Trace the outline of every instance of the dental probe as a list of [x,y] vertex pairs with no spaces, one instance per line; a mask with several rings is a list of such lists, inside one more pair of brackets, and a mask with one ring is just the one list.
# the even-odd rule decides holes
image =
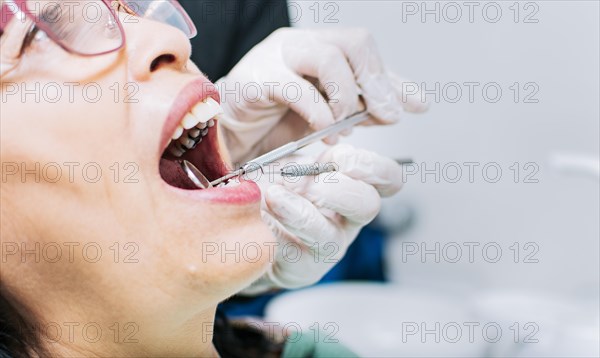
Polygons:
[[[295,177],[312,176],[316,176],[321,174],[334,172],[338,171],[337,166],[333,163],[314,163],[310,164],[291,164],[286,166],[280,170],[280,175],[284,177]],[[411,159],[396,159],[395,161],[402,166],[414,164],[414,161]]]
[[[283,177],[295,178],[309,176],[317,176],[321,174],[336,172],[338,167],[333,163],[313,163],[311,164],[290,164],[281,169],[278,173]],[[194,165],[184,159],[180,164],[188,177],[198,188],[206,189],[212,187],[209,181]],[[413,159],[396,159],[395,161],[402,166],[415,164]],[[273,172],[265,172],[265,174],[270,173],[275,173]]]
[[265,166],[292,154],[297,151],[305,147],[318,141],[352,127],[367,120],[369,116],[367,111],[363,111],[355,114],[328,127],[313,133],[303,138],[280,147],[248,162],[238,169],[227,175],[211,182],[210,185],[214,187],[233,178],[237,177],[260,170]]
[[[279,174],[284,177],[288,177],[293,178],[309,176],[315,176],[326,173],[330,173],[338,171],[337,166],[333,163],[320,163],[316,163],[306,164],[290,164],[279,170],[279,172],[264,172],[264,174]],[[396,159],[395,161],[402,166],[411,165],[415,162],[411,159]]]
[[281,169],[280,172],[281,176],[286,177],[295,177],[312,176],[316,176],[321,174],[333,172],[337,171],[336,165],[332,163],[322,164],[324,163],[314,163],[312,164],[295,164],[289,165]]
[[410,165],[415,164],[414,160],[412,159],[396,159],[395,161],[402,166]]

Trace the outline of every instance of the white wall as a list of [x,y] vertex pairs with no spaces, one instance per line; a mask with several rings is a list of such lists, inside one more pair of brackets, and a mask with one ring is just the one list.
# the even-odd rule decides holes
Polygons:
[[[332,18],[340,24],[323,24],[324,15],[336,8],[325,8],[325,0],[316,5],[321,8],[320,23],[314,22],[314,1],[293,2],[302,7],[303,13],[295,25],[302,27],[363,26],[371,30],[390,69],[431,89],[438,81],[441,87],[449,83],[480,82],[472,104],[465,93],[459,103],[450,103],[449,97],[442,97],[425,116],[406,115],[404,122],[392,128],[362,128],[346,141],[398,158],[410,157],[432,169],[437,161],[443,166],[451,162],[498,163],[504,172],[498,184],[487,183],[482,176],[481,165],[475,172],[475,183],[469,183],[466,166],[459,183],[435,182],[432,174],[423,183],[419,175],[409,175],[404,193],[386,203],[386,218],[399,217],[402,209],[408,207],[414,210],[416,220],[413,228],[391,243],[388,252],[391,275],[394,281],[434,285],[466,286],[471,288],[532,289],[587,297],[597,295],[599,278],[599,181],[591,175],[570,175],[557,171],[550,163],[555,153],[582,154],[597,158],[599,154],[599,7],[597,1],[538,1],[525,8],[525,2],[519,3],[520,13],[519,23],[514,22],[513,2],[498,2],[488,5],[489,16],[494,17],[493,4],[502,8],[502,15],[497,23],[486,21],[480,10],[489,2],[477,2],[472,23],[463,2],[456,2],[463,11],[463,18],[456,23],[446,21],[455,15],[452,9],[436,23],[432,14],[423,22],[418,15],[403,17],[413,4],[421,7],[422,2],[370,1],[335,1],[339,10]],[[426,242],[429,248],[451,242],[464,246],[463,255],[458,263],[437,262],[428,254],[424,264],[418,255],[401,258],[408,242]],[[539,170],[535,177],[540,183],[514,183],[511,168],[513,162],[538,164]],[[523,88],[518,103],[514,103],[510,86],[514,83],[536,83],[540,90],[534,97],[540,103],[523,103]],[[504,255],[497,264],[486,263],[480,249],[488,242],[498,243]],[[537,263],[513,263],[512,242],[519,242],[522,255],[538,247]],[[504,92],[498,103],[488,103],[481,95],[481,85],[496,82]],[[475,263],[469,263],[465,242],[480,243],[474,254]],[[524,23],[525,16],[535,10],[538,23]],[[427,6],[432,10],[437,2],[428,1]],[[524,251],[523,245],[528,242],[535,244]],[[438,2],[442,10],[448,2]],[[429,94],[428,99],[435,102],[434,96]]]

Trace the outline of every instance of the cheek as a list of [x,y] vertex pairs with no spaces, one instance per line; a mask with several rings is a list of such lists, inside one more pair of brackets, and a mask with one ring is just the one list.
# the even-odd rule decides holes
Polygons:
[[[3,81],[2,94],[3,101],[2,116],[2,147],[9,149],[11,153],[20,153],[24,159],[29,157],[56,162],[79,160],[102,161],[101,154],[124,143],[128,131],[127,110],[126,105],[115,100],[112,88],[114,81],[107,79],[102,82],[81,83],[62,81],[49,81],[38,79],[25,81]],[[107,143],[114,144],[109,147]]]
[[99,82],[108,77],[118,73],[124,74],[127,67],[127,61],[124,50],[99,56],[89,57],[79,56],[68,53],[52,41],[48,39],[37,43],[33,43],[20,60],[19,69],[19,73],[27,74],[30,78],[34,77],[58,79],[70,82]]

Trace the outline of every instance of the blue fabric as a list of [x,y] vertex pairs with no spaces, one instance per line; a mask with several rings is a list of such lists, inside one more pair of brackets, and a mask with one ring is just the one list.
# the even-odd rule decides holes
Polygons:
[[361,232],[355,241],[349,248],[345,256],[319,283],[349,280],[385,281],[384,272],[383,252],[384,242],[384,234],[379,229],[372,226],[367,226]]
[[[367,226],[361,232],[355,241],[349,248],[345,256],[319,283],[349,280],[380,281],[385,281],[383,254],[384,241],[385,239],[384,234],[380,229],[373,226]],[[250,298],[236,296],[220,304],[219,308],[223,310],[228,317],[251,316],[256,316],[263,317],[265,308],[271,299],[285,291],[268,294]]]

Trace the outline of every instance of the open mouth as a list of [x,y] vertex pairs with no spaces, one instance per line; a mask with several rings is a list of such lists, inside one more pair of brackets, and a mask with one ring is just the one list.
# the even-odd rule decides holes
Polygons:
[[209,97],[195,104],[181,119],[173,133],[167,146],[160,159],[160,174],[163,180],[169,185],[180,189],[191,190],[201,190],[188,176],[181,165],[184,160],[192,164],[211,182],[230,173],[219,152],[217,129],[218,118],[223,112],[219,103],[213,97]]

